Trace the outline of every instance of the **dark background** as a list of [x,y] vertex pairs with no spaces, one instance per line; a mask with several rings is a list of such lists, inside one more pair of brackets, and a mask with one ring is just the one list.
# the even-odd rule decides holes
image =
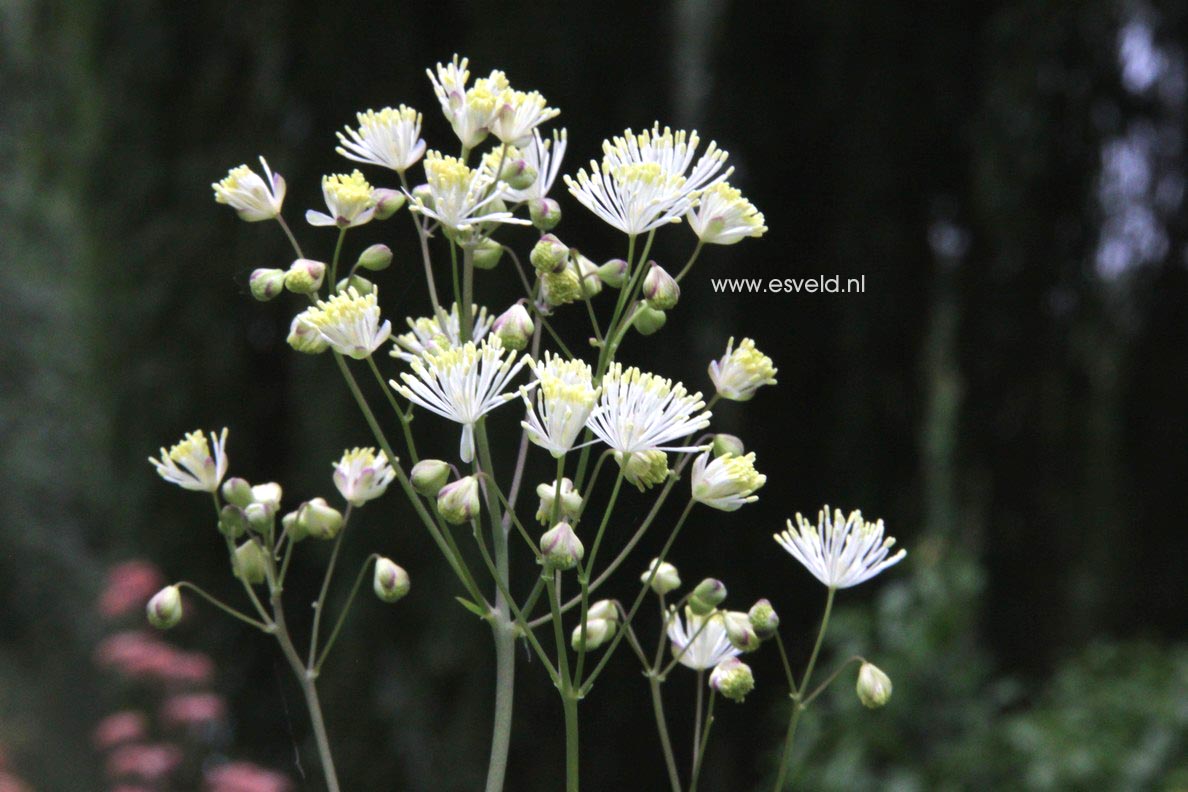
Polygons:
[[[191,428],[229,426],[233,472],[285,484],[287,503],[330,492],[329,461],[370,437],[326,359],[292,355],[283,339],[297,302],[254,303],[245,288],[253,267],[286,265],[288,248],[273,224],[244,225],[211,200],[210,182],[262,153],[290,182],[285,212],[308,246],[330,244],[299,221],[304,208],[320,206],[319,175],[350,168],[333,152],[334,134],[358,110],[406,102],[424,111],[429,146],[454,147],[423,69],[460,51],[478,73],[501,67],[517,87],[542,90],[569,131],[568,173],[596,155],[602,138],[655,121],[696,128],[731,152],[736,184],[767,215],[768,235],[704,253],[665,329],[624,357],[706,389],[705,365],[731,336],[753,336],[779,367],[780,386],[716,411],[715,425],[744,437],[770,479],[759,503],[728,516],[699,509],[672,557],[689,583],[712,573],[728,582],[733,608],[767,595],[779,609],[798,667],[808,654],[824,591],[769,539],[789,515],[828,503],[882,517],[910,553],[904,564],[845,595],[828,652],[867,654],[895,679],[895,699],[876,714],[858,709],[848,674],[805,722],[795,778],[803,789],[1173,789],[1188,784],[1188,667],[1185,558],[1188,314],[1183,210],[1188,9],[1183,2],[821,3],[292,3],[10,2],[0,3],[0,504],[0,740],[10,768],[40,790],[100,790],[102,764],[87,741],[94,723],[129,695],[90,663],[94,644],[111,629],[94,608],[109,564],[139,556],[234,599],[223,550],[202,499],[161,484],[144,458]],[[327,717],[347,789],[477,789],[486,766],[492,667],[488,630],[452,602],[456,587],[418,525],[395,496],[368,507],[348,547],[351,565],[377,549],[411,570],[414,595],[392,610],[364,598],[323,678]],[[213,656],[234,717],[210,753],[254,760],[300,778],[293,750],[321,788],[300,698],[272,642],[202,607],[171,637]],[[584,782],[590,790],[663,788],[646,685],[624,650],[583,705]],[[721,707],[703,789],[750,790],[769,778],[786,717],[777,658],[769,646],[753,658],[759,688],[743,706]],[[521,662],[509,789],[559,789],[563,760],[559,704],[540,668]],[[384,240],[397,251],[397,264],[378,278],[390,318],[427,313],[410,231],[401,217],[351,233],[347,248]],[[864,295],[714,295],[709,277],[796,277],[866,275]],[[561,237],[599,260],[622,255],[622,241],[563,193]],[[678,754],[687,752],[692,676],[674,673],[668,689]],[[507,265],[479,277],[479,299],[497,312],[517,294]],[[292,603],[312,599],[326,548],[298,557]],[[662,233],[655,258],[681,265],[692,237],[680,227]],[[509,468],[516,418],[507,407],[495,440]],[[609,588],[624,597],[653,548],[646,547]],[[559,318],[580,341],[580,311]],[[457,441],[442,431],[441,455]]]

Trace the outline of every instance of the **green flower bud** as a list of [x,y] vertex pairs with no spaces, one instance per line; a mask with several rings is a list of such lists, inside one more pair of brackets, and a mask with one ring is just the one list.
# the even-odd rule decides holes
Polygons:
[[608,599],[603,599],[592,604],[588,607],[587,614],[587,621],[592,620],[604,620],[613,624],[619,622],[619,610],[616,604],[612,601]]
[[327,503],[324,499],[319,497],[310,500],[302,504],[297,511],[296,524],[299,530],[312,538],[327,540],[334,539],[342,528],[344,521],[342,514]]
[[499,177],[513,190],[523,190],[533,185],[538,177],[537,169],[523,158],[505,161]]
[[521,303],[516,303],[501,315],[496,318],[492,326],[492,332],[499,337],[505,348],[519,351],[526,348],[535,330],[535,326],[528,312]]
[[566,268],[569,258],[569,248],[562,243],[557,237],[551,234],[545,234],[538,241],[530,253],[530,260],[535,269],[541,273],[558,273]]
[[280,485],[274,482],[269,482],[262,484],[256,485],[251,488],[252,502],[263,505],[274,514],[279,510],[282,494],[282,489]]
[[289,537],[291,542],[300,542],[307,538],[308,534],[304,527],[297,521],[298,511],[293,511],[286,514],[282,519],[282,527],[284,531]]
[[649,262],[650,268],[644,279],[642,290],[650,308],[663,311],[669,310],[676,306],[679,300],[680,288],[675,279],[653,261]]
[[757,636],[762,640],[767,640],[776,634],[779,624],[779,617],[769,601],[765,599],[759,599],[751,608],[748,613],[751,624]]
[[613,638],[617,623],[601,619],[589,619],[586,624],[585,631],[585,640],[583,641],[581,624],[574,628],[571,639],[571,644],[574,650],[579,652],[583,647],[587,651],[595,650],[608,640]]
[[375,203],[375,210],[374,217],[379,220],[386,220],[396,213],[406,202],[406,197],[402,192],[386,188],[377,188],[372,190],[372,197]]
[[892,682],[886,674],[869,662],[862,662],[858,675],[856,689],[858,698],[865,707],[872,709],[876,709],[886,705],[892,694]]
[[659,331],[666,324],[666,315],[664,311],[655,309],[644,302],[639,302],[633,322],[634,329],[642,335],[649,336]]
[[339,280],[335,288],[335,292],[345,292],[349,288],[354,288],[359,295],[366,295],[372,293],[375,289],[373,282],[366,278],[356,274]]
[[224,499],[230,504],[243,508],[255,501],[252,495],[251,485],[244,478],[234,477],[225,481],[222,487],[222,494]]
[[414,202],[422,205],[429,209],[433,209],[435,204],[432,190],[428,184],[422,184],[415,187],[412,192]]
[[298,259],[293,262],[285,276],[284,284],[289,291],[299,294],[314,294],[321,288],[326,270],[326,265],[321,262],[309,259]]
[[[583,500],[580,494],[574,489],[572,481],[568,478],[562,478],[560,486],[560,504],[557,519],[575,523],[580,516]],[[535,518],[543,524],[547,524],[553,520],[554,499],[558,491],[556,481],[537,485],[536,492],[541,501]]]
[[582,298],[581,282],[577,272],[573,267],[567,266],[558,273],[541,273],[541,296],[547,305],[554,307],[574,302]]
[[323,352],[328,348],[328,344],[318,329],[306,320],[306,312],[302,312],[293,318],[290,328],[290,333],[286,340],[289,345],[296,351],[307,354],[318,354]]
[[584,556],[584,546],[568,522],[560,522],[541,536],[540,545],[543,565],[547,571],[563,571],[573,569]]
[[603,290],[603,283],[599,276],[599,269],[594,263],[584,256],[575,252],[574,259],[576,269],[579,276],[584,297],[594,297]]
[[669,562],[662,562],[657,558],[651,561],[648,568],[641,576],[641,582],[647,584],[650,578],[650,587],[657,595],[664,595],[677,589],[682,585],[677,568]]
[[283,291],[286,277],[285,271],[279,269],[261,268],[253,271],[249,278],[249,286],[252,296],[259,301],[264,302],[272,300]]
[[729,700],[741,703],[753,689],[755,684],[753,673],[750,667],[736,658],[730,658],[718,664],[710,675],[709,684],[712,689]]
[[146,609],[147,618],[151,625],[162,630],[169,629],[179,623],[184,614],[180,591],[177,586],[171,585],[162,589],[151,598],[147,604]]
[[626,480],[637,487],[641,492],[665,481],[669,472],[666,453],[655,449],[633,453],[626,455],[622,452],[614,451],[614,458],[622,469]]
[[448,480],[452,469],[446,462],[435,459],[424,459],[414,465],[410,472],[410,478],[413,488],[420,494],[426,497],[436,497]]
[[244,510],[235,505],[227,504],[221,509],[218,524],[218,528],[221,533],[229,538],[236,539],[243,535],[248,527],[248,521]]
[[745,455],[745,447],[741,439],[733,435],[727,434],[717,434],[713,437],[712,452],[714,457],[719,457],[728,454],[740,457]]
[[411,581],[406,571],[386,557],[382,557],[376,560],[374,571],[373,589],[377,597],[384,602],[393,603],[407,595],[411,587]]
[[744,652],[752,652],[759,648],[761,642],[752,625],[748,614],[736,611],[729,611],[724,614],[723,620],[729,640],[734,647]]
[[247,522],[247,526],[251,531],[262,535],[267,534],[274,522],[275,511],[262,503],[251,503],[243,511]]
[[624,259],[613,259],[598,267],[597,271],[600,278],[604,284],[613,288],[621,288],[627,280],[628,264]]
[[504,250],[503,246],[498,242],[488,237],[484,239],[473,249],[472,262],[475,268],[486,270],[494,269],[501,260]]
[[703,616],[713,611],[727,596],[726,586],[719,580],[711,578],[705,578],[693,591],[688,604],[695,614]]
[[465,524],[477,514],[480,508],[479,491],[478,482],[474,476],[466,476],[442,487],[437,495],[437,508],[442,517],[448,522],[455,525]]
[[251,585],[257,585],[263,583],[266,578],[266,558],[264,550],[256,540],[248,540],[236,548],[233,554],[232,563],[233,572],[236,577]]
[[391,249],[386,244],[373,244],[364,250],[359,256],[357,260],[358,266],[371,271],[381,271],[388,268],[391,264],[393,257]]
[[529,207],[530,218],[533,225],[543,231],[550,231],[560,223],[562,213],[559,204],[551,198],[543,198],[543,199],[531,201]]

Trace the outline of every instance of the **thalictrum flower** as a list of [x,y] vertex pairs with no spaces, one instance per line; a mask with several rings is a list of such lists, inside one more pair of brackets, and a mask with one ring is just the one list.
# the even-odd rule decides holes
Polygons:
[[377,301],[378,288],[363,296],[353,286],[343,292],[338,292],[325,301],[321,301],[303,313],[305,323],[317,329],[323,339],[338,352],[356,359],[363,359],[369,356],[391,336],[391,322],[386,320],[380,323],[381,316]]
[[253,222],[274,219],[280,214],[286,191],[285,179],[278,173],[273,173],[262,155],[260,161],[266,177],[261,177],[245,165],[232,168],[224,179],[211,185],[214,191],[216,202],[228,205],[235,209],[242,220]]
[[760,237],[768,230],[764,223],[764,217],[737,189],[722,181],[702,191],[695,196],[696,204],[686,215],[689,225],[702,243],[708,244],[731,245],[747,237]]
[[228,431],[225,427],[218,436],[210,432],[210,444],[200,430],[190,432],[180,441],[168,450],[161,448],[159,458],[148,458],[162,478],[187,490],[195,491],[216,492],[227,470],[228,460],[224,449]]
[[357,114],[359,129],[345,128],[345,135],[341,132],[337,133],[341,146],[336,149],[339,154],[353,161],[378,165],[402,173],[421,159],[427,145],[421,137],[422,114],[404,105],[396,109],[388,107],[378,112],[371,110]]
[[569,361],[546,352],[543,362],[531,360],[529,364],[537,378],[538,387],[534,401],[528,394],[527,388],[521,390],[527,410],[526,420],[521,423],[532,442],[548,450],[554,457],[559,458],[572,449],[594,406],[600,390],[593,385],[591,366],[579,360]]
[[[461,346],[459,307],[455,302],[447,315],[443,308],[436,317],[409,318],[406,320],[411,332],[399,335],[394,338],[394,346],[389,355],[410,362],[415,358],[430,352],[437,352],[450,348]],[[473,324],[470,339],[476,343],[482,340],[491,328],[494,321],[489,318],[487,308],[472,305],[471,313]]]
[[672,446],[672,442],[692,434],[708,426],[711,413],[702,409],[706,406],[699,393],[689,394],[683,385],[650,373],[644,373],[634,367],[623,369],[621,363],[614,363],[603,378],[601,396],[587,423],[592,432],[613,450],[626,454],[655,450],[683,452],[701,450],[695,446]]
[[349,175],[337,174],[324,176],[322,181],[323,195],[330,214],[308,209],[306,219],[309,224],[316,226],[336,226],[343,228],[360,226],[369,222],[374,216],[376,203],[371,185],[366,181],[360,171],[356,170]]
[[900,561],[906,554],[905,549],[887,557],[896,540],[891,537],[884,538],[884,525],[881,519],[874,523],[867,522],[858,510],[852,511],[847,518],[840,509],[835,510],[831,519],[828,505],[819,514],[817,526],[810,523],[798,513],[796,517],[797,527],[788,520],[788,529],[774,536],[775,540],[828,588],[846,588],[862,583]]
[[466,232],[483,223],[505,223],[527,225],[529,221],[515,217],[509,212],[502,209],[502,203],[495,203],[504,188],[486,168],[470,168],[460,159],[431,150],[426,156],[424,165],[431,202],[410,193],[410,211],[432,218],[446,228],[456,232]]
[[524,92],[507,89],[499,94],[490,130],[499,140],[506,144],[519,146],[526,145],[538,126],[557,116],[561,110],[548,107],[545,99],[538,91]]
[[777,384],[774,376],[778,373],[771,359],[756,348],[753,340],[744,337],[736,349],[732,337],[728,343],[726,352],[722,358],[709,364],[709,375],[715,386],[717,393],[723,398],[736,401],[748,401],[761,386]]
[[707,451],[694,460],[692,475],[692,498],[697,501],[713,508],[725,511],[733,511],[758,499],[753,493],[765,484],[766,476],[757,472],[754,467],[755,453],[750,453],[740,457],[730,453],[711,458],[711,453]]
[[381,496],[395,477],[395,473],[383,451],[378,452],[373,448],[355,448],[345,452],[340,460],[334,464],[333,482],[345,500],[355,506],[361,506],[366,502]]
[[499,96],[509,86],[503,71],[492,71],[488,77],[476,79],[472,88],[465,87],[469,78],[468,59],[454,55],[452,62],[448,64],[437,63],[436,72],[427,70],[443,112],[464,147],[471,150],[486,138],[493,123]]
[[544,199],[547,196],[557,178],[567,145],[567,130],[553,130],[551,141],[542,139],[538,129],[534,131],[532,142],[523,152],[524,159],[538,174],[536,180],[527,188],[520,190],[506,189],[503,196],[510,202],[520,202]]
[[737,656],[741,652],[730,642],[721,612],[715,610],[704,616],[697,615],[686,606],[684,622],[674,608],[670,609],[667,630],[673,654],[682,665],[697,670],[709,669],[730,658]]

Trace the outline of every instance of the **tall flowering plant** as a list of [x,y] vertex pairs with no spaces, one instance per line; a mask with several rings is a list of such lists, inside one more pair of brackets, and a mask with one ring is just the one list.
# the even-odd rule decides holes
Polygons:
[[[625,256],[597,264],[557,236],[562,210],[553,193],[568,143],[565,130],[541,132],[558,114],[538,92],[515,90],[501,70],[471,81],[468,60],[455,58],[427,72],[442,111],[457,137],[458,156],[446,154],[421,139],[422,114],[406,106],[363,111],[339,136],[339,154],[369,170],[324,176],[321,183],[325,208],[306,211],[306,223],[326,235],[327,260],[309,257],[283,216],[286,182],[261,159],[263,176],[241,165],[213,186],[216,199],[250,222],[276,220],[293,249],[289,267],[253,271],[250,293],[262,302],[290,293],[306,305],[293,316],[287,343],[296,351],[332,360],[368,426],[374,446],[350,448],[331,466],[337,504],[320,497],[284,508],[282,486],[230,477],[228,432],[192,432],[150,460],[164,480],[208,496],[245,604],[235,608],[187,580],[161,590],[148,604],[149,621],[166,629],[181,619],[183,588],[275,639],[304,694],[327,788],[341,789],[316,684],[357,592],[370,571],[373,592],[382,602],[395,603],[410,592],[410,576],[395,561],[373,554],[355,576],[345,606],[330,627],[323,613],[349,523],[370,502],[395,487],[409,501],[457,581],[456,600],[489,623],[495,647],[494,719],[486,790],[503,790],[513,718],[516,643],[526,644],[559,694],[566,738],[567,790],[580,788],[579,707],[621,645],[629,646],[644,668],[655,713],[659,748],[673,792],[696,789],[719,698],[741,703],[756,683],[744,657],[769,642],[778,647],[793,705],[776,787],[783,786],[800,715],[843,670],[858,661],[857,694],[867,706],[883,706],[892,691],[887,675],[861,658],[851,658],[814,690],[809,688],[837,590],[863,582],[900,560],[881,523],[824,509],[816,525],[801,517],[775,540],[827,587],[824,617],[803,674],[795,675],[770,601],[729,611],[723,582],[709,578],[686,590],[671,559],[681,529],[692,515],[735,511],[756,500],[767,479],[738,438],[710,431],[719,402],[745,402],[776,382],[773,361],[750,339],[728,340],[723,357],[709,363],[710,399],[667,376],[626,365],[618,358],[628,340],[658,332],[679,302],[682,283],[706,245],[730,245],[765,234],[764,216],[731,184],[727,153],[693,133],[656,125],[604,141],[601,158],[561,180],[577,203],[625,235]],[[393,332],[376,284],[394,257],[384,244],[349,253],[349,229],[391,219],[404,207],[421,253],[428,314],[407,319],[408,332]],[[303,542],[332,542],[306,648],[299,649],[288,628],[283,593],[291,559]],[[696,673],[697,685],[689,771],[679,770],[664,706],[663,685],[679,666]],[[660,530],[662,508],[674,493],[685,502],[657,557],[645,565],[633,596],[598,599],[647,533]],[[680,223],[693,230],[693,250],[675,276],[649,258],[655,236]],[[655,498],[627,542],[607,534],[625,484]],[[422,458],[411,421],[418,410],[431,431],[457,432],[456,459]],[[476,297],[477,281],[501,276],[522,284],[524,296],[495,316]],[[517,422],[523,438],[499,468],[488,437],[489,421]],[[536,485],[534,504],[522,498],[529,455],[547,452],[556,475]],[[575,354],[555,326],[561,318],[589,326],[588,354]],[[641,638],[637,616],[651,593],[658,603],[659,625],[654,648]],[[357,377],[374,378],[388,405],[379,413],[365,395]],[[526,257],[516,253],[514,225],[536,229]],[[514,574],[513,554],[535,560],[532,575]],[[592,493],[607,491],[604,506],[588,509]]]

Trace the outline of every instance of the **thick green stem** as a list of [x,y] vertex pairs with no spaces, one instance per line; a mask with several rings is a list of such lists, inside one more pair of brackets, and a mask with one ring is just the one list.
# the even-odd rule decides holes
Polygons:
[[580,781],[579,774],[579,735],[578,700],[571,690],[563,696],[563,701],[565,716],[566,754],[566,792],[579,792]]
[[665,717],[661,688],[661,679],[653,672],[649,676],[653,710],[662,747],[667,771],[672,792],[681,792],[681,785]]

